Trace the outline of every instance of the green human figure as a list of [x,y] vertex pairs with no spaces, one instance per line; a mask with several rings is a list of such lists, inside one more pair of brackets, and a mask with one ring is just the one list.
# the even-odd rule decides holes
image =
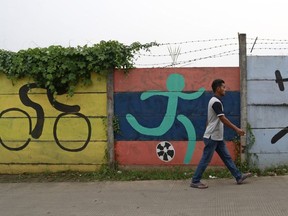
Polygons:
[[[145,135],[156,136],[161,136],[167,132],[173,125],[175,120],[176,114],[178,103],[178,99],[181,98],[185,100],[193,100],[198,98],[204,93],[205,89],[203,88],[198,89],[198,91],[193,93],[183,93],[182,91],[185,86],[185,80],[183,76],[179,74],[172,74],[167,78],[166,85],[168,92],[155,91],[151,91],[143,92],[140,97],[141,100],[145,100],[150,97],[155,96],[164,96],[168,97],[167,109],[163,120],[159,126],[154,128],[150,128],[144,127],[138,123],[135,117],[131,114],[127,114],[126,118],[129,123],[134,129],[140,133]],[[189,118],[181,114],[176,117],[184,126],[188,135],[188,144],[184,161],[185,164],[189,164],[190,161],[194,152],[196,141],[196,136],[195,129],[192,123]]]

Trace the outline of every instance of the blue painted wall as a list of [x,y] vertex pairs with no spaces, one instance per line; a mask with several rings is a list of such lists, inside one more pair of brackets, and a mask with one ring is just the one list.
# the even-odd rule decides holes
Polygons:
[[[139,133],[131,127],[126,118],[126,114],[129,113],[133,114],[138,121],[142,125],[149,128],[154,128],[160,125],[163,120],[167,106],[168,97],[154,96],[144,101],[140,100],[141,92],[133,92],[131,93],[116,93],[114,97],[114,101],[116,105],[114,110],[115,114],[119,120],[121,130],[121,134],[116,134],[116,139],[121,141],[126,140],[187,140],[187,134],[181,122],[175,120],[175,123],[168,132],[161,136],[149,136]],[[205,92],[202,96],[197,99],[190,101],[179,99],[178,107],[176,115],[182,114],[188,117],[194,125],[196,132],[196,140],[202,140],[205,129],[207,118],[207,108],[208,102],[213,95],[213,92]],[[239,126],[240,122],[240,92],[228,92],[223,99],[224,110],[227,117],[234,123]],[[234,131],[226,127],[224,136],[226,140],[233,140],[236,135]],[[169,118],[176,118],[174,115]]]

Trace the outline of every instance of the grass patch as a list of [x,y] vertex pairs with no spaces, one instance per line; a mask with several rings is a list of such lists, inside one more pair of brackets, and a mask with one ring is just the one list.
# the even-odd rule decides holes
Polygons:
[[[96,172],[78,172],[74,171],[56,172],[35,173],[13,174],[0,174],[0,183],[30,182],[82,182],[105,181],[128,181],[151,180],[184,180],[191,179],[194,172],[194,169],[187,167],[180,167],[135,169],[110,169],[107,165],[102,166],[100,170]],[[240,167],[240,169],[243,173],[249,171],[258,176],[269,176],[288,175],[288,165],[282,166],[268,168],[264,170],[261,170],[257,168],[249,169],[248,170],[247,166]],[[233,178],[229,171],[225,168],[215,168],[211,167],[206,170],[203,175],[203,179],[214,178]]]

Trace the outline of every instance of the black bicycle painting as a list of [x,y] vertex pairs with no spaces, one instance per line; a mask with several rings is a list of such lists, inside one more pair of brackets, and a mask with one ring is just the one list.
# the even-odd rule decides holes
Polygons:
[[[78,152],[84,150],[87,146],[91,138],[91,124],[88,118],[84,114],[80,113],[80,106],[76,105],[68,105],[58,102],[54,97],[53,93],[48,89],[46,89],[48,99],[51,105],[57,110],[61,112],[56,118],[53,127],[53,136],[56,143],[60,148],[66,151],[73,152]],[[45,117],[44,111],[41,105],[32,101],[29,97],[28,93],[31,89],[40,88],[34,83],[30,83],[22,86],[19,90],[19,96],[21,101],[25,106],[33,108],[36,112],[36,122],[34,127],[32,127],[32,121],[30,116],[27,112],[22,109],[14,107],[15,108],[10,108],[3,110],[0,114],[0,118],[4,117],[6,113],[13,112],[19,112],[23,114],[28,119],[29,125],[29,130],[28,139],[25,138],[23,143],[16,147],[8,144],[10,142],[5,142],[0,135],[0,142],[3,147],[11,151],[18,151],[22,150],[28,146],[32,138],[37,139],[41,137],[44,125]],[[75,148],[64,146],[58,138],[57,129],[58,123],[59,125],[59,120],[67,115],[71,115],[76,118],[84,119],[88,129],[87,136],[83,144],[79,147]],[[77,131],[72,131],[72,133],[77,133]],[[63,92],[58,94],[63,94]]]

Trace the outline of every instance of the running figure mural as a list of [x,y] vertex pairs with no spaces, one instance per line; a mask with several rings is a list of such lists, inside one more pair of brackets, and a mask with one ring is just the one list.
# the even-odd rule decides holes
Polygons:
[[[193,100],[199,98],[206,90],[203,88],[198,89],[198,91],[191,93],[186,93],[182,92],[185,86],[185,80],[183,76],[179,74],[170,74],[166,82],[167,92],[153,90],[142,93],[140,99],[143,101],[153,96],[162,96],[168,98],[167,107],[165,114],[161,123],[158,127],[150,128],[145,127],[141,125],[133,115],[129,113],[126,115],[126,119],[131,126],[138,132],[145,135],[152,136],[161,136],[165,134],[173,125],[176,119],[182,123],[187,133],[188,137],[188,141],[186,153],[184,159],[184,164],[189,164],[192,158],[194,152],[196,141],[196,133],[193,124],[187,116],[181,114],[177,115],[178,99],[180,98],[184,100]],[[174,116],[176,118],[170,118]]]

